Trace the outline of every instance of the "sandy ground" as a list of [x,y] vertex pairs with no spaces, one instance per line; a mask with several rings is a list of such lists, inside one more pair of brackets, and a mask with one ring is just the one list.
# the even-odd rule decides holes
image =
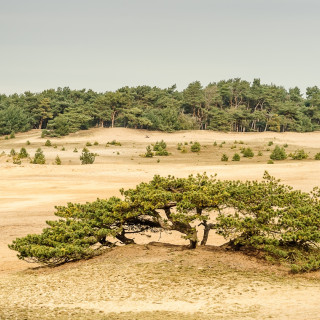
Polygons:
[[[224,270],[220,263],[228,264],[229,258],[207,269],[207,257],[212,255],[213,262],[220,258],[218,252],[200,249],[190,253],[166,247],[154,247],[150,250],[144,247],[118,248],[105,256],[85,262],[55,269],[27,269],[33,266],[16,258],[16,253],[8,249],[7,245],[14,239],[30,233],[40,233],[46,220],[53,219],[54,205],[65,205],[68,201],[84,202],[119,194],[119,189],[133,187],[140,182],[149,180],[156,174],[184,177],[192,173],[218,174],[219,179],[261,179],[265,170],[293,187],[308,191],[319,184],[320,161],[311,160],[315,154],[320,151],[320,133],[225,133],[194,131],[171,133],[153,132],[116,128],[84,131],[58,139],[49,139],[57,148],[43,146],[47,138],[40,138],[40,131],[36,130],[22,134],[17,134],[15,139],[0,140],[0,152],[9,153],[12,147],[17,151],[24,146],[32,156],[38,147],[42,148],[47,159],[47,165],[32,165],[27,159],[20,165],[14,165],[11,158],[6,155],[0,156],[0,301],[1,319],[44,319],[44,313],[50,318],[69,319],[103,319],[108,314],[107,319],[148,319],[153,311],[152,318],[187,319],[261,319],[265,318],[288,319],[319,319],[317,299],[320,292],[318,280],[287,276],[286,272],[276,276],[267,268],[236,268],[231,264]],[[276,144],[281,145],[288,144],[287,153],[303,147],[310,155],[310,159],[300,161],[288,160],[267,164],[270,153]],[[167,157],[142,158],[146,145],[165,139],[171,155]],[[252,148],[255,152],[262,151],[263,156],[250,159],[242,158],[240,162],[220,162],[221,155],[225,153],[230,157],[243,146]],[[100,145],[87,147],[99,155],[93,165],[80,165],[80,153],[86,142],[96,142]],[[176,144],[189,142],[186,146],[189,151],[190,141],[199,141],[203,147],[199,154],[179,152]],[[163,235],[160,241],[183,245],[184,241],[177,234]],[[198,261],[190,266],[183,263],[186,253]],[[223,240],[212,234],[208,245],[222,244]],[[174,274],[161,284],[163,264],[167,272]],[[114,139],[121,142],[121,146],[104,146]],[[62,160],[62,166],[53,165],[57,154]],[[177,260],[173,263],[166,263],[171,252]],[[215,140],[218,144],[225,142],[221,147],[212,145]],[[140,243],[147,243],[151,239],[141,239]],[[118,260],[121,250],[126,250]],[[268,146],[269,140],[275,144]],[[237,261],[245,259],[237,256]],[[125,258],[131,254],[133,259]],[[259,262],[251,261],[254,266]],[[26,145],[27,139],[32,144]],[[73,152],[76,147],[79,153]]]

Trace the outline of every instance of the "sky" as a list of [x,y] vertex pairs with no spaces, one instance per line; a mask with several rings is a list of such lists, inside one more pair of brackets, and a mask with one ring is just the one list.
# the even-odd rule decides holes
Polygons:
[[260,78],[262,83],[282,85],[287,88],[298,86],[303,92],[307,86],[320,86],[320,43],[319,39],[320,23],[320,0],[27,0],[0,0],[0,93],[10,94],[28,91],[37,92],[47,89],[67,86],[73,89],[92,89],[99,92],[115,90],[124,86],[148,85],[164,88],[177,84],[178,90],[183,90],[190,83],[197,80],[204,86],[211,82],[233,78],[241,78],[251,82],[255,78]]

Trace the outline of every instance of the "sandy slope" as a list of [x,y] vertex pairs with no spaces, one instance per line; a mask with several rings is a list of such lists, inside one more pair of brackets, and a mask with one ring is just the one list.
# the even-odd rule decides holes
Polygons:
[[[0,168],[1,172],[0,185],[0,275],[9,279],[8,287],[22,277],[26,281],[31,281],[28,275],[18,275],[14,272],[24,270],[31,266],[17,259],[14,253],[7,248],[7,244],[17,237],[40,232],[45,225],[45,221],[53,218],[54,205],[64,205],[69,201],[83,202],[119,194],[118,189],[133,187],[139,182],[151,179],[154,174],[184,176],[191,173],[204,172],[211,174],[217,173],[220,179],[261,179],[265,169],[273,175],[296,188],[308,191],[314,186],[319,184],[320,161],[307,160],[303,161],[288,160],[270,165],[265,164],[271,151],[267,151],[267,144],[269,140],[279,145],[288,144],[288,152],[302,147],[312,155],[320,151],[320,133],[239,133],[220,133],[199,131],[170,133],[153,132],[118,128],[114,129],[94,129],[77,133],[60,139],[51,139],[52,144],[57,144],[57,148],[43,146],[46,139],[41,139],[39,131],[35,130],[31,132],[17,135],[16,139],[8,140],[0,140],[0,154],[3,150],[8,154],[11,148],[18,150],[23,146],[33,155],[37,147],[41,146],[49,163],[43,166],[29,164],[27,160],[20,166],[14,165],[7,156],[0,157]],[[303,292],[292,287],[268,292],[268,303],[277,305],[275,310],[283,310],[281,304],[286,305],[289,319],[305,319],[306,305],[316,303],[311,301],[319,292],[312,288],[309,295],[309,284]],[[235,140],[240,140],[255,150],[262,150],[264,155],[251,159],[243,159],[238,163],[231,162],[223,163],[219,160],[223,152],[231,156],[241,145],[234,150],[230,148]],[[149,159],[139,157],[145,150],[146,146],[162,139],[165,140],[172,155],[168,157],[157,157]],[[98,146],[88,147],[99,155],[93,165],[80,166],[79,153],[73,152],[75,146],[80,152],[87,141],[100,142]],[[183,154],[176,150],[177,142],[197,141],[206,146],[199,155],[190,153]],[[241,295],[229,295],[221,302],[217,302],[217,309],[236,304]],[[140,304],[140,311],[160,310],[170,311],[169,307],[155,309],[155,303],[147,304],[141,300],[138,293],[136,299]],[[209,304],[205,297],[203,302],[181,305],[182,309],[197,313],[202,307],[201,303]],[[92,309],[106,311],[106,308],[123,310],[112,300],[102,307],[92,304]],[[161,240],[180,244],[184,243],[179,236],[165,234]],[[114,139],[121,141],[122,147],[112,146],[106,148],[105,143]],[[62,158],[62,166],[52,165],[57,154]],[[223,148],[213,147],[213,141],[226,142]],[[212,235],[209,244],[221,243],[221,239]],[[259,295],[249,298],[254,300],[265,298],[263,291],[259,289]],[[296,297],[300,302],[296,305],[290,302],[292,297]],[[70,307],[76,307],[75,301],[66,302]],[[26,146],[27,139],[31,142],[31,146]],[[268,304],[258,309],[269,308]],[[67,151],[60,151],[63,145]],[[126,311],[136,311],[130,308]],[[296,312],[294,318],[292,309]],[[312,313],[308,319],[313,319]],[[25,299],[21,295],[18,299]],[[304,300],[304,294],[308,295]],[[303,312],[299,313],[299,307]],[[167,301],[166,306],[170,305]]]

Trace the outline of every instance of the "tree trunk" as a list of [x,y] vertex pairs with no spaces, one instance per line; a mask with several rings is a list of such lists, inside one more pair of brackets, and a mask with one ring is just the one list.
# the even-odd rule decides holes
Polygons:
[[123,243],[127,245],[129,244],[133,244],[136,242],[132,239],[130,239],[125,236],[125,232],[124,230],[120,233],[122,234],[119,234],[115,237]]
[[205,246],[207,242],[209,233],[211,229],[213,229],[215,225],[211,223],[207,224],[207,223],[205,220],[202,224],[204,225],[204,229],[203,238],[201,242],[201,246]]

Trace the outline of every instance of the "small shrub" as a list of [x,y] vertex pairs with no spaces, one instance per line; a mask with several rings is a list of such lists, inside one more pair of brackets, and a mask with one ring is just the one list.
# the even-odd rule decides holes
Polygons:
[[239,144],[243,144],[245,143],[241,140],[240,139]]
[[222,142],[220,145],[219,143],[219,147],[222,148],[223,146]]
[[14,139],[15,137],[15,133],[13,132],[11,132],[10,137],[10,139]]
[[184,142],[184,145],[188,145],[188,142]]
[[159,143],[158,140],[155,144],[154,146],[153,144],[153,151],[165,150],[167,146],[165,142],[162,139]]
[[59,156],[57,155],[55,159],[55,164],[57,165],[61,165],[61,160]]
[[320,160],[320,152],[316,154],[314,158],[316,160]]
[[160,163],[160,159],[157,159],[157,163]]
[[236,147],[237,146],[233,145],[232,144],[231,149],[235,149]]
[[9,140],[9,137],[7,136],[6,135],[4,139],[6,140]]
[[53,148],[57,148],[57,145],[53,145]]
[[76,147],[73,151],[75,153],[79,152],[78,151]]
[[233,156],[232,161],[240,161],[240,155],[237,153],[236,152]]
[[86,142],[86,146],[91,146],[93,145],[89,142]]
[[46,140],[45,145],[45,146],[50,147],[48,146],[52,146],[51,141],[50,140]]
[[31,144],[29,140],[27,140],[26,143],[26,145],[30,145]]
[[178,143],[177,148],[177,150],[181,150],[182,148],[182,143]]
[[107,142],[107,145],[121,146],[121,143],[115,140],[110,141],[112,142]]
[[19,156],[18,155],[14,155],[16,156],[13,156],[13,164],[21,165],[21,160]]
[[273,145],[273,141],[269,141],[268,144],[268,146],[272,146]]
[[263,156],[263,155],[262,151],[259,151],[257,155],[259,156]]
[[15,148],[14,150],[13,147],[10,151],[10,156],[15,156],[16,154]]
[[34,158],[32,161],[33,164],[45,164],[46,160],[45,161],[45,157],[41,148],[38,148],[36,151]]
[[243,155],[243,157],[245,157],[250,158],[254,156],[254,154],[251,148],[245,148],[241,151]]
[[153,154],[152,149],[150,145],[149,144],[146,148],[146,152],[143,156],[147,158],[150,158],[154,156],[154,152]]
[[83,148],[82,153],[80,157],[80,160],[82,165],[90,164],[94,163],[95,159],[95,154],[90,152],[89,151],[87,148]]
[[306,159],[308,158],[308,154],[303,150],[305,149],[300,149],[296,150],[292,155],[292,153],[288,155],[294,160],[301,160]]
[[187,153],[187,148],[184,146],[181,151],[181,153]]
[[276,146],[272,152],[270,156],[270,159],[275,160],[285,160],[287,157],[287,155],[284,148],[282,147]]
[[215,141],[213,144],[213,146],[217,146],[217,142]]
[[200,152],[201,148],[201,146],[199,142],[194,142],[191,147],[191,152]]
[[155,152],[155,155],[158,156],[168,156],[169,154],[169,153],[166,149],[162,149],[160,148],[159,150]]
[[64,146],[63,148],[62,146],[61,151],[65,151],[66,150]]
[[269,160],[268,159],[267,164],[273,164],[275,163],[271,160]]
[[286,143],[282,146],[285,148],[289,147],[288,146],[288,144]]
[[221,158],[221,161],[228,161],[228,156],[225,154],[223,154]]
[[94,143],[95,146],[99,145],[99,144],[96,140]]
[[19,155],[18,154],[19,158],[27,158],[29,155],[27,151],[23,146],[20,150]]
[[120,152],[117,152],[117,155],[120,155]]

